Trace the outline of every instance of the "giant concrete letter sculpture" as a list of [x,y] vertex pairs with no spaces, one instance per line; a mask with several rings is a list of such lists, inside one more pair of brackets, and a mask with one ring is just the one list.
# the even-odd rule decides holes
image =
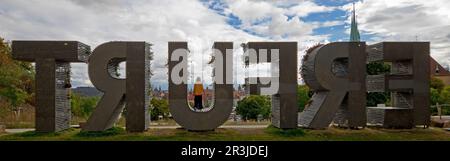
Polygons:
[[380,124],[385,127],[390,128],[411,128],[417,125],[429,126],[430,122],[430,112],[429,75],[430,59],[429,57],[430,51],[428,42],[384,42],[368,46],[368,62],[378,61],[385,62],[391,62],[391,70],[389,74],[381,75],[368,75],[368,92],[378,92],[391,91],[391,103],[394,107],[368,107],[368,123],[375,124]]
[[69,90],[66,85],[66,81],[70,80],[70,62],[85,62],[90,54],[90,47],[79,42],[73,41],[13,41],[12,46],[13,59],[35,62],[36,64],[36,104],[35,127],[37,132],[55,132],[70,128],[71,108],[69,99]]
[[[365,78],[366,66],[365,61],[366,57],[365,48],[365,42],[341,42],[339,43],[332,43],[318,47],[304,57],[301,71],[302,77],[307,85],[315,92],[309,103],[299,117],[299,125],[306,128],[321,129],[328,127],[335,117],[339,109],[343,115],[341,119],[347,120],[350,127],[365,126],[366,122],[365,107]],[[347,94],[349,99],[347,103],[344,102],[344,99]]]
[[[186,129],[194,131],[204,131],[213,130],[223,124],[229,117],[232,110],[233,102],[233,89],[232,82],[221,80],[222,84],[219,84],[217,78],[221,76],[215,76],[214,80],[215,94],[214,106],[211,110],[204,112],[197,112],[192,110],[187,103],[187,69],[187,57],[188,53],[187,42],[169,42],[168,48],[169,48],[168,58],[169,72],[169,109],[176,122]],[[225,62],[214,62],[215,69],[217,69],[219,64],[223,66],[222,70],[226,70],[226,72],[215,72],[223,74],[220,78],[225,78],[228,80],[232,80],[232,74],[226,74],[228,73],[232,73],[232,58],[232,52],[233,46],[232,42],[215,42],[213,47],[215,56],[215,60],[220,59]]]
[[[149,65],[151,57],[150,45],[144,42],[110,42],[101,45],[96,48],[89,59],[89,76],[91,81],[95,87],[104,93],[95,110],[86,123],[82,128],[85,131],[103,131],[112,127],[119,117],[125,106],[127,111],[126,116],[126,130],[130,132],[139,132],[144,131],[148,128],[150,115],[148,110],[149,106],[149,101],[148,90],[150,81],[149,78]],[[118,65],[121,61],[126,61],[126,79],[117,78],[113,73],[114,67]]]
[[[252,57],[252,51],[256,52],[257,61],[246,60],[246,65],[250,64],[267,62],[271,62],[272,68],[271,78],[263,78],[265,77],[254,79],[259,82],[253,82],[250,80],[255,78],[247,78],[246,80],[248,84],[246,87],[250,94],[264,94],[263,90],[269,86],[278,85],[278,90],[272,96],[272,124],[276,127],[284,129],[297,128],[298,109],[297,102],[297,49],[297,42],[249,42],[244,47],[244,49],[250,58]],[[279,52],[277,57],[273,55],[275,51]],[[260,58],[266,56],[268,58]],[[271,80],[270,83],[266,80]],[[278,60],[271,60],[278,58]]]

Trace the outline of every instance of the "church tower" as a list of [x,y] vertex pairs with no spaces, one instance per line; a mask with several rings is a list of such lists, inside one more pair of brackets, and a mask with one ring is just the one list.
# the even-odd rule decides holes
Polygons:
[[360,40],[360,35],[357,24],[356,19],[355,5],[353,2],[353,9],[352,13],[351,26],[350,41],[353,42],[359,42]]

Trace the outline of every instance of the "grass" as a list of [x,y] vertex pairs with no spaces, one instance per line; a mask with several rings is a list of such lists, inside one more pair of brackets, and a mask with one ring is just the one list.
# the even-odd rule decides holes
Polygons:
[[15,134],[15,136],[25,138],[33,138],[50,137],[58,137],[68,132],[74,131],[76,129],[72,129],[73,128],[60,132],[39,132],[31,131]]
[[304,129],[283,129],[285,130],[277,128],[272,125],[269,125],[266,130],[266,133],[278,136],[287,137],[295,137],[304,136],[305,134],[305,133]]
[[313,130],[297,129],[283,130],[268,126],[270,127],[259,129],[227,129],[219,128],[214,131],[202,132],[190,132],[183,129],[152,129],[143,133],[128,133],[122,128],[113,128],[103,132],[80,132],[80,129],[73,128],[61,132],[53,133],[47,133],[27,132],[15,134],[0,134],[0,140],[36,141],[56,140],[71,141],[210,141],[299,141],[400,141],[404,140],[411,141],[420,141],[424,140],[437,141],[443,140],[450,141],[450,132],[437,128],[431,128],[425,129],[419,128],[404,130],[383,129],[375,128],[367,128],[359,130],[354,130],[331,127],[325,130]]

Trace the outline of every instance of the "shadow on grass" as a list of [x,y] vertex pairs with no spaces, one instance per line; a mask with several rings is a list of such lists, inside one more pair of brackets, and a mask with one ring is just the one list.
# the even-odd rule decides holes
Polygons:
[[281,129],[276,127],[272,125],[269,125],[265,130],[266,133],[279,136],[286,137],[293,137],[304,136],[305,134],[305,133],[304,129],[297,128],[295,129]]
[[82,137],[97,137],[112,136],[122,134],[126,134],[126,132],[124,128],[118,127],[113,127],[109,129],[108,130],[96,132],[85,131],[81,131],[75,136]]
[[199,137],[215,135],[220,134],[223,132],[223,129],[218,129],[202,131],[189,130],[182,128],[177,128],[176,131],[175,135],[178,136],[188,136]]

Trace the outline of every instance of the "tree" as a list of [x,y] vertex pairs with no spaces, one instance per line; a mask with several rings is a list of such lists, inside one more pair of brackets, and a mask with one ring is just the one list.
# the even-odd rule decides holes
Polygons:
[[[438,79],[434,77],[431,77],[430,80],[430,101],[431,105],[436,105],[436,103],[443,104],[447,101],[446,100],[445,95],[447,95],[447,93],[444,88],[446,88],[445,85],[442,80]],[[448,103],[450,103],[449,101]]]
[[388,73],[390,72],[390,68],[389,64],[387,64],[383,62],[370,62],[370,63],[366,65],[367,74],[370,75],[376,75]]
[[151,113],[150,115],[152,120],[157,120],[159,116],[163,116],[164,118],[168,117],[169,114],[168,101],[164,99],[152,98],[150,102],[151,109]]
[[[431,99],[430,100],[432,104],[432,105],[436,105],[436,103],[439,103],[441,105],[445,104],[449,105],[450,103],[450,86],[445,86],[440,93],[437,89],[431,88],[430,89],[430,95]],[[442,108],[442,114],[444,115],[448,115],[450,114],[450,110],[444,106],[440,106],[444,108]],[[437,108],[432,108],[432,113],[436,114],[437,112]]]
[[101,98],[97,96],[93,97],[81,96],[77,94],[72,94],[71,97],[71,107],[73,115],[76,116],[83,118],[86,118],[91,115],[91,114],[94,110],[97,104],[100,99]]
[[431,105],[435,105],[437,103],[442,103],[441,99],[440,98],[440,93],[437,89],[431,88],[430,89],[430,101]]
[[[378,106],[376,105],[382,103],[386,104],[389,104],[390,98],[390,93],[388,92],[367,92],[366,98],[367,102],[366,101],[366,106]],[[376,75],[385,74],[390,72],[390,66],[387,64],[383,62],[371,62],[366,66],[367,74],[370,75]]]
[[34,105],[34,93],[33,95],[34,87],[34,74],[35,72],[33,66],[28,62],[24,62],[13,60],[12,58],[10,45],[1,38],[0,39],[0,102],[9,106],[10,110],[14,112],[16,116],[20,115],[20,108],[24,103],[28,103]]
[[431,77],[430,82],[430,88],[432,88],[438,90],[440,92],[443,88],[444,90],[445,85],[443,81],[437,78],[433,77]]
[[297,90],[297,97],[298,107],[298,111],[303,111],[303,110],[308,103],[309,100],[312,94],[308,86],[304,85],[298,85]]
[[251,95],[247,97],[238,102],[236,109],[237,114],[241,115],[244,120],[254,119],[258,119],[258,115],[262,115],[264,119],[265,118],[269,118],[271,111],[271,104],[269,96]]
[[440,99],[438,99],[442,102],[440,103],[446,104],[450,104],[450,86],[446,86],[440,93]]
[[370,106],[373,107],[378,105],[379,104],[389,104],[390,98],[390,93],[388,92],[367,92],[366,99],[366,106]]

